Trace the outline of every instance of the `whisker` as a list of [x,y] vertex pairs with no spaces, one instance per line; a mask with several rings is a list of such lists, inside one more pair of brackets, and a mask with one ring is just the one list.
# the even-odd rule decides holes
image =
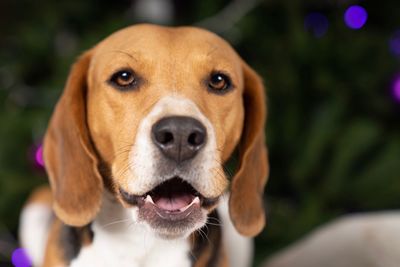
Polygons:
[[105,228],[110,226],[113,225],[120,223],[123,223],[131,221],[131,219],[122,219],[124,220],[119,220],[108,223],[104,225],[101,226]]
[[[210,219],[210,221],[213,220],[220,225],[222,225],[222,223],[220,219],[213,217],[209,217],[207,218],[207,222],[208,224]],[[223,197],[225,197],[224,195]]]
[[120,168],[116,174],[116,176],[121,176],[125,175],[125,173],[129,170],[130,166],[129,162],[126,163],[128,164],[125,164],[121,169]]
[[213,159],[217,164],[221,166],[224,171],[224,175],[225,173],[229,175],[229,177],[233,177],[233,175],[232,171],[227,168],[223,163],[222,165],[222,162],[216,158],[213,158]]
[[118,150],[114,155],[115,159],[116,158],[119,156],[123,155],[124,153],[128,153],[132,151],[130,149],[126,149],[124,150]]
[[198,233],[202,240],[205,240],[205,238],[203,234],[204,234],[202,230],[200,229],[196,230],[197,234]]
[[[204,235],[209,245],[210,243],[211,245],[211,242],[209,238],[208,237],[207,233],[205,232],[203,231],[205,230],[199,229]],[[204,228],[208,229],[208,226],[206,225],[205,224]]]
[[[206,231],[205,233],[204,230],[201,228],[195,231],[198,232],[202,239],[203,240],[205,240],[209,243],[207,244],[211,244],[211,242],[207,235]],[[208,229],[208,226],[206,225],[204,225],[204,228]]]
[[207,222],[206,225],[216,226],[220,227],[224,226],[220,223],[213,223]]

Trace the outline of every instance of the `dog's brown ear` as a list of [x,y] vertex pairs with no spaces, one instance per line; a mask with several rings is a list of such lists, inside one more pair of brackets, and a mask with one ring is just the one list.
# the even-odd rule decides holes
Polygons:
[[53,207],[57,215],[64,223],[75,226],[82,226],[90,222],[96,215],[100,207],[103,188],[103,182],[97,167],[98,163],[87,127],[86,105],[87,75],[92,53],[89,51],[79,58],[73,66],[71,70],[62,95],[56,106],[50,121],[44,140],[44,157],[46,169],[49,177],[54,199]]
[[269,167],[264,137],[264,128],[266,116],[264,89],[261,78],[247,64],[243,62],[244,87],[243,100],[245,111],[245,120],[241,139],[239,145],[239,168],[231,183],[231,190],[229,202],[229,208],[230,216],[234,225],[238,232],[246,236],[255,236],[262,230],[265,224],[265,215],[263,201],[263,193],[269,171]]

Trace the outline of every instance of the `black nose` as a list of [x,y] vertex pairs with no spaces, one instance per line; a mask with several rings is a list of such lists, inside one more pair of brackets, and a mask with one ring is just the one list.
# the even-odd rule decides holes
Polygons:
[[206,143],[206,129],[201,122],[190,117],[180,116],[173,116],[164,118],[155,123],[152,128],[152,139],[154,143],[161,151],[164,155],[178,163],[194,158],[197,153]]

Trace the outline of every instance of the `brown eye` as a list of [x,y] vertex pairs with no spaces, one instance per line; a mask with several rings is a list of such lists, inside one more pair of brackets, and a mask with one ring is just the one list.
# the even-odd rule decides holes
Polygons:
[[209,89],[213,90],[213,91],[221,93],[225,91],[231,87],[231,82],[230,78],[226,75],[222,73],[212,73],[209,80],[208,85]]
[[130,89],[136,86],[137,82],[137,80],[132,70],[122,70],[113,74],[110,79],[109,81],[115,88],[123,90]]

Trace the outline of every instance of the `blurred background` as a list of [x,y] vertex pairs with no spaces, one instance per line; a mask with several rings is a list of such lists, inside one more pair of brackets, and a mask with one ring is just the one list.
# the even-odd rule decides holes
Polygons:
[[17,240],[18,218],[21,207],[33,188],[47,182],[40,155],[42,137],[54,105],[61,92],[71,64],[78,55],[111,33],[123,27],[140,22],[151,22],[168,25],[195,25],[207,28],[219,34],[230,42],[244,59],[263,76],[267,89],[269,117],[266,131],[270,155],[271,172],[265,198],[269,222],[264,232],[257,237],[256,264],[269,255],[304,235],[317,226],[341,215],[358,212],[399,208],[400,198],[400,5],[399,0],[373,1],[329,0],[203,0],[199,1],[171,0],[121,0],[117,1],[93,0],[78,1],[26,0],[0,0],[0,266],[30,266],[17,260],[21,257]]

